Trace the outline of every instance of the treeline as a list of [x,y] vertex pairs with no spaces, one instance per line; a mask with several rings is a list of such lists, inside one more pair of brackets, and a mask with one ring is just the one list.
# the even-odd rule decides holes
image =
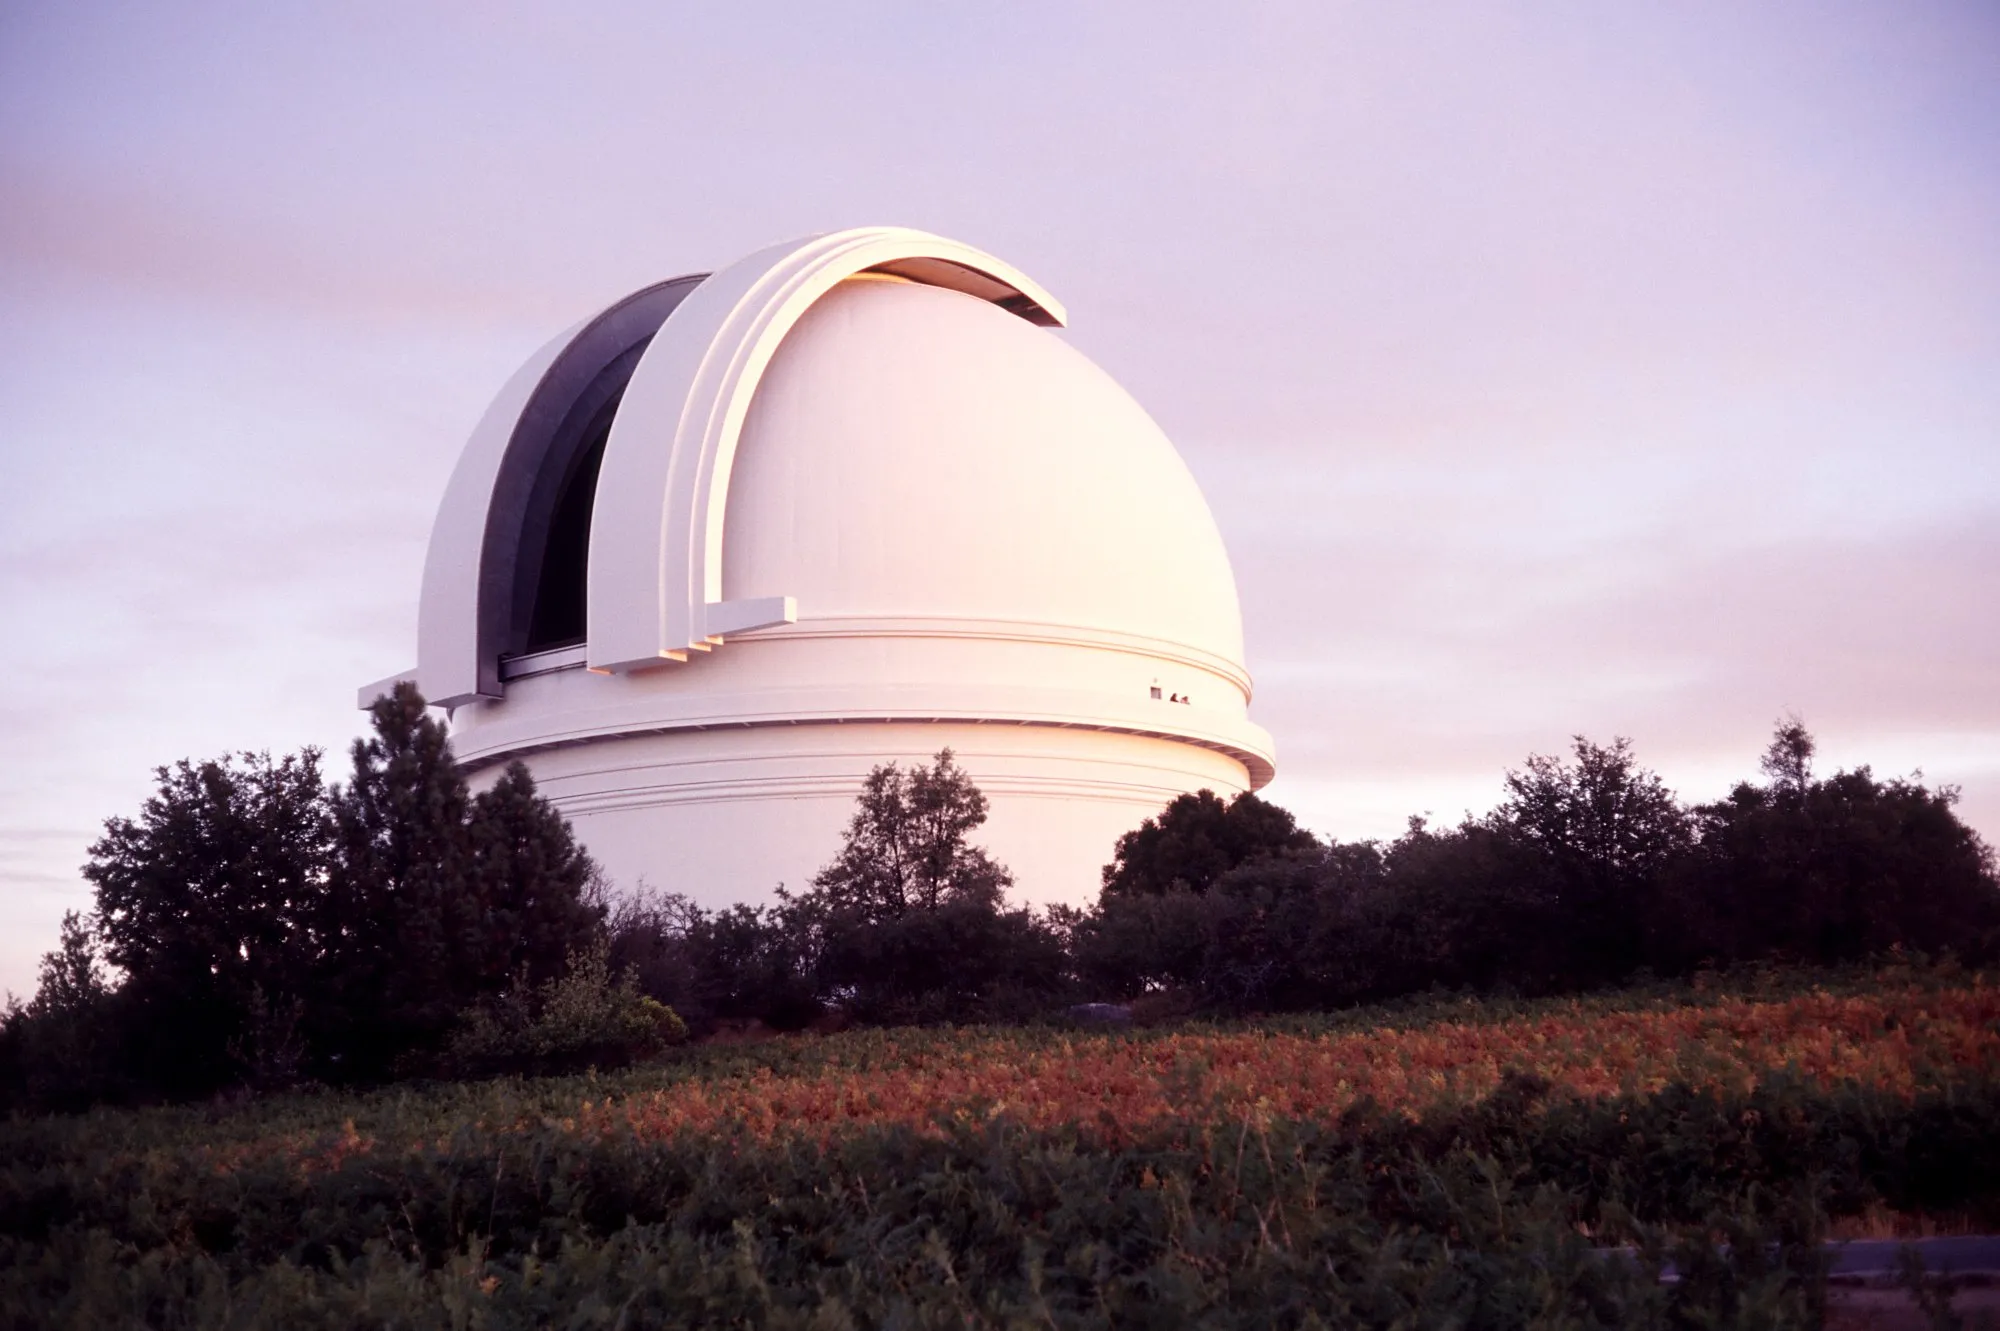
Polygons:
[[0,1104],[50,1108],[284,1086],[613,1065],[717,1028],[1162,1016],[1332,1008],[1437,988],[1542,995],[1746,962],[1840,963],[1902,949],[1986,961],[2000,953],[2000,892],[1991,851],[1954,814],[1955,792],[1857,770],[1815,778],[1812,737],[1795,720],[1780,726],[1756,781],[1709,805],[1685,806],[1618,741],[1605,748],[1578,737],[1571,758],[1536,757],[1507,777],[1508,798],[1493,813],[1439,829],[1417,819],[1392,842],[1322,842],[1258,796],[1184,795],[1117,843],[1095,906],[1032,911],[1009,904],[1010,873],[971,842],[988,804],[946,750],[932,764],[870,773],[840,853],[801,893],[715,911],[643,890],[611,898],[565,824],[517,764],[489,791],[472,797],[422,699],[406,686],[374,707],[374,738],[355,744],[350,782],[328,787],[312,751],[275,762],[260,754],[165,769],[138,820],[111,819],[84,872],[96,887],[96,911],[68,918],[33,999],[0,1018]]
[[1780,726],[1763,761],[1764,782],[1738,784],[1726,799],[1689,808],[1636,762],[1625,739],[1603,747],[1578,736],[1571,760],[1540,756],[1506,777],[1507,798],[1493,813],[1439,829],[1415,818],[1394,842],[1320,843],[1293,830],[1289,817],[1245,795],[1226,807],[1209,796],[1185,797],[1121,843],[1098,909],[1074,921],[1072,948],[1079,974],[1089,986],[1126,995],[1178,990],[1204,1004],[1240,1010],[1333,1007],[1436,987],[1543,995],[1745,962],[1842,963],[1901,949],[1987,961],[2000,951],[2000,891],[1991,850],[1953,812],[1957,792],[1856,770],[1814,779],[1812,738],[1795,719]]
[[[1828,965],[1905,950],[1985,962],[2000,954],[2000,891],[1991,850],[1954,814],[1955,792],[1857,770],[1814,779],[1812,737],[1793,720],[1776,732],[1759,783],[1744,782],[1715,804],[1684,806],[1620,739],[1605,747],[1577,738],[1571,758],[1535,757],[1507,778],[1508,799],[1491,814],[1437,829],[1416,818],[1394,842],[1322,842],[1257,795],[1186,794],[1118,842],[1095,907],[1032,912],[1006,907],[1004,872],[980,857],[957,860],[985,805],[946,754],[928,772],[875,774],[842,859],[799,898],[708,913],[677,897],[627,898],[610,919],[612,957],[700,1028],[733,1019],[793,1030],[829,1012],[869,1022],[1012,1020],[1075,1004],[1089,1018],[1326,1009],[1441,988],[1538,996],[1752,962]],[[897,881],[916,865],[917,891]]]

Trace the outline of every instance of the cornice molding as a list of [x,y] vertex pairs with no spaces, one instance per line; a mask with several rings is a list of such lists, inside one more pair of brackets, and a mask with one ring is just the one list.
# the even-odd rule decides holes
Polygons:
[[1269,733],[1248,720],[1162,702],[1115,700],[1100,692],[1017,686],[982,687],[834,685],[732,694],[626,697],[564,711],[536,709],[530,719],[513,722],[505,712],[454,734],[453,743],[461,765],[471,770],[536,752],[645,735],[810,725],[935,723],[1038,726],[1126,734],[1193,745],[1226,754],[1244,765],[1252,788],[1261,788],[1274,776],[1275,747]]

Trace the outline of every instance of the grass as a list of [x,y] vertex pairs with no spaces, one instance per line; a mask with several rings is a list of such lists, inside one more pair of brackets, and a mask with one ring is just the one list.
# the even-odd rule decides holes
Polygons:
[[[1985,974],[1912,964],[1825,972],[1766,971],[1560,1001],[1429,999],[1336,1014],[1105,1033],[1046,1027],[873,1031],[696,1049],[614,1075],[393,1088],[6,1122],[0,1126],[0,1325],[395,1326],[687,1325],[1813,1325],[1824,1297],[1816,1243],[1842,1230],[2000,1225],[2000,992]],[[1591,1254],[1608,1243],[1636,1245],[1640,1263],[1609,1267]],[[1672,1256],[1685,1278],[1663,1287],[1648,1274]]]

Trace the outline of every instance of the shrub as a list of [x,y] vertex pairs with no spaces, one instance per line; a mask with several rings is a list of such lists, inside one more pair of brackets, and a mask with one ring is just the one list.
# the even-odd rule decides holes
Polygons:
[[631,971],[612,976],[606,946],[601,944],[573,957],[567,974],[532,988],[524,981],[470,1010],[450,1039],[446,1067],[462,1075],[547,1072],[622,1065],[687,1039],[687,1027],[672,1009],[641,993]]
[[654,893],[642,888],[614,906],[608,928],[611,964],[621,971],[630,970],[642,992],[676,1009],[697,1033],[706,1035],[724,1021],[759,1021],[776,1030],[799,1030],[822,1012],[810,958],[811,932],[793,906],[770,908],[740,905],[710,913],[678,894]]
[[2000,946],[2000,886],[1994,880],[1992,851],[1954,814],[1955,790],[1930,790],[1910,780],[1877,780],[1866,767],[1821,781],[1778,782],[1767,788],[1741,784],[1727,798],[1694,811],[1701,842],[1674,885],[1667,942],[1681,964],[1775,956],[1825,962],[1862,958],[1898,947],[1990,958]]
[[848,913],[834,914],[823,923],[817,970],[825,993],[860,1020],[889,1024],[977,1021],[1025,1017],[1056,1002],[1065,990],[1069,967],[1063,938],[1046,920],[1027,910],[1007,910],[982,900],[959,900],[876,922]]

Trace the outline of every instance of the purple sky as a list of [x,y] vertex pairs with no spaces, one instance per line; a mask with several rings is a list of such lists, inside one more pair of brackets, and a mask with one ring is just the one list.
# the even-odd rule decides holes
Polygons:
[[1967,820],[2000,841],[2000,14],[1993,4],[1360,5],[1238,6],[705,6],[339,6],[16,3],[0,10],[0,988],[28,991],[61,912],[89,901],[76,869],[104,817],[135,812],[157,763],[240,748],[326,746],[343,774],[355,686],[413,663],[417,580],[432,510],[466,433],[515,363],[566,323],[645,281],[723,263],[772,240],[866,222],[920,226],[987,248],[1035,275],[1071,307],[1073,341],[1123,381],[1166,427],[1207,489],[1240,578],[1259,720],[1277,736],[1281,776],[1269,793],[1323,834],[1392,836],[1408,813],[1485,810],[1526,755],[1621,733],[1687,798],[1711,798],[1754,769],[1774,719],[1796,709],[1822,740],[1824,762],[1962,785]]

